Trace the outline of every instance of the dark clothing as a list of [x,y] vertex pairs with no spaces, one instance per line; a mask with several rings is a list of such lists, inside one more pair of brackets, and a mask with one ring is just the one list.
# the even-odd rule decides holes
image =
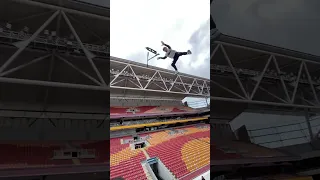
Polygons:
[[176,63],[180,56],[189,54],[186,52],[176,52],[173,59],[171,66],[177,71],[178,71],[178,70],[175,64],[176,64]]
[[164,43],[163,44],[163,45],[169,48],[170,49],[172,48],[168,45]]

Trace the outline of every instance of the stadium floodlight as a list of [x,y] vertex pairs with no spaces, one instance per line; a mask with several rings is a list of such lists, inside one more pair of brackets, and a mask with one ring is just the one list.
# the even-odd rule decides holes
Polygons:
[[23,29],[24,32],[27,33],[29,32],[29,27],[25,26]]
[[[159,53],[156,53],[158,52],[154,50],[149,47],[146,47],[147,51],[148,51],[147,54],[147,68],[148,66],[148,62],[152,59],[159,55]],[[150,58],[149,57],[149,56],[149,52],[153,54],[155,55]]]
[[6,28],[11,30],[12,26],[10,23],[6,23]]
[[44,34],[47,35],[49,35],[49,30],[44,30]]

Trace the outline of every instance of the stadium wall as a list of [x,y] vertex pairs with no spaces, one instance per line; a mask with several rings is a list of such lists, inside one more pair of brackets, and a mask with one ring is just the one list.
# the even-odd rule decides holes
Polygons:
[[211,140],[215,141],[219,141],[223,139],[224,140],[235,140],[236,138],[234,132],[232,130],[230,125],[227,121],[219,123],[218,121],[214,123],[211,123],[211,132],[210,130],[211,136]]
[[284,123],[289,123],[298,122],[302,120],[304,121],[306,117],[302,116],[283,115],[263,113],[258,113],[244,112],[240,114],[230,122],[231,127],[233,131],[234,131],[238,129],[245,124],[248,129],[255,129],[269,127],[275,126]]
[[158,173],[161,178],[166,179],[171,179],[173,178],[170,172],[161,161],[162,160],[158,159],[158,163],[157,164],[159,172]]
[[[296,116],[284,115],[261,113],[243,113],[235,119],[230,123],[232,128],[236,133],[240,132],[241,127],[245,126],[246,129],[251,142],[263,146],[270,148],[277,148],[307,143],[311,141],[308,125],[306,121],[305,116]],[[310,123],[313,136],[312,138],[316,137],[319,133],[320,129],[320,116],[315,116],[310,118]]]
[[128,136],[132,135],[137,134],[135,129],[125,129],[127,130],[112,131],[110,131],[110,138],[115,138],[119,137]]
[[[161,100],[151,100],[147,99],[146,99],[143,97],[139,97],[139,99],[136,98],[138,97],[128,97],[125,99],[120,99],[111,97],[110,100],[110,106],[133,106],[131,107],[140,106],[183,106],[183,104],[181,100],[162,100],[160,99],[163,97],[156,97]],[[130,98],[134,98],[135,99],[130,99]]]
[[146,168],[152,178],[152,179],[157,180],[157,178],[154,173],[149,164],[147,162],[146,164]]

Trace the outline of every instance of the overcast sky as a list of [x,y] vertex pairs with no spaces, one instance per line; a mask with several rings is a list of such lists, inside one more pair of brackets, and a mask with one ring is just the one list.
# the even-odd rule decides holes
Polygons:
[[251,40],[304,52],[313,54],[320,55],[319,45],[320,47],[320,13],[319,9],[320,5],[320,0],[215,0],[214,4],[212,4],[211,12],[218,28],[222,33]]
[[[161,46],[161,41],[163,41],[171,46],[174,50],[181,51],[187,51],[189,48],[194,54],[180,57],[177,66],[180,72],[186,73],[207,78],[210,78],[210,68],[209,64],[210,50],[210,0],[201,0],[197,1],[191,0],[140,0],[136,1],[128,0],[111,0],[111,27],[110,31],[111,35],[110,44],[110,48],[111,56],[122,58],[143,63],[146,63],[146,57],[147,53],[145,47],[150,47],[159,52],[162,57],[164,53]],[[153,59],[148,63],[158,67],[174,70],[171,66],[172,59],[168,58],[164,60],[159,60]]]

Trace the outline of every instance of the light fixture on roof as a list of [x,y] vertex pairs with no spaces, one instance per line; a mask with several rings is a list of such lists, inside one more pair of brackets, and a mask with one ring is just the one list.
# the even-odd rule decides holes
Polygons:
[[29,27],[25,26],[23,29],[24,32],[27,33],[29,32]]
[[49,35],[49,30],[44,30],[44,34],[47,35]]
[[56,31],[51,31],[51,36],[55,37],[56,35]]
[[6,23],[6,28],[11,30],[12,26],[10,23]]

